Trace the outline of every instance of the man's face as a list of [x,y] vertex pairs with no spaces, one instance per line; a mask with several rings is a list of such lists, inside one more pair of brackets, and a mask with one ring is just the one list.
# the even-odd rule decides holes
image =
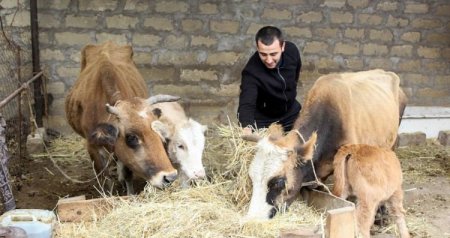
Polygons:
[[280,45],[280,41],[276,38],[271,45],[264,45],[262,42],[258,40],[257,44],[257,48],[260,58],[267,68],[271,69],[275,68],[281,57],[281,55],[284,50],[284,48],[285,44]]

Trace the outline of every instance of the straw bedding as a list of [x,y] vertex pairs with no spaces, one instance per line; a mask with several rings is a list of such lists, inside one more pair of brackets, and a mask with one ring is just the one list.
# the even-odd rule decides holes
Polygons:
[[[254,143],[243,141],[240,137],[240,128],[236,125],[219,125],[208,130],[206,146],[204,154],[204,164],[209,176],[208,180],[200,182],[187,189],[180,189],[177,182],[165,190],[159,190],[147,185],[142,193],[129,199],[111,201],[113,210],[104,217],[94,217],[94,221],[78,223],[60,223],[56,230],[56,237],[209,237],[276,237],[280,235],[280,230],[295,229],[302,227],[321,227],[323,220],[320,214],[300,201],[294,202],[287,213],[279,213],[275,218],[268,221],[243,221],[251,195],[251,182],[248,176],[248,168],[255,152]],[[265,134],[264,129],[259,132]]]

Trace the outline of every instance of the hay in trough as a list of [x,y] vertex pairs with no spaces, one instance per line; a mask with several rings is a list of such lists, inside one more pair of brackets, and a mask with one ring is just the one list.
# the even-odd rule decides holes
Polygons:
[[297,229],[303,227],[309,228],[321,225],[323,221],[320,214],[300,201],[294,202],[287,213],[281,212],[270,221],[244,221],[243,217],[246,211],[251,195],[251,182],[248,176],[248,168],[255,152],[254,143],[243,141],[240,137],[241,128],[236,125],[227,125],[209,129],[207,137],[207,143],[204,156],[204,163],[209,175],[208,181],[202,181],[188,189],[180,189],[177,183],[163,191],[147,186],[142,193],[127,200],[112,200],[112,211],[103,218],[94,217],[93,222],[73,223],[60,223],[56,233],[56,237],[205,237],[274,237],[279,236],[281,230]]

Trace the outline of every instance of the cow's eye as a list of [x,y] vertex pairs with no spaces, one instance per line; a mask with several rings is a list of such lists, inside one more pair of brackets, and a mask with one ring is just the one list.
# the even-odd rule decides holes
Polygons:
[[178,144],[177,147],[179,149],[184,150],[185,148],[183,144]]
[[271,190],[281,190],[285,188],[285,184],[286,180],[285,178],[272,178],[268,183],[268,188]]
[[131,134],[126,134],[125,139],[126,143],[129,147],[134,149],[138,147],[139,145],[139,138],[134,134],[129,133]]

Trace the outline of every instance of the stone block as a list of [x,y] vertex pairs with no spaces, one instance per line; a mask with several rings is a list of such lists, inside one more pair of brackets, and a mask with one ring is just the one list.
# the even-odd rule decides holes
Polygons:
[[193,35],[191,39],[191,46],[202,46],[209,47],[213,46],[217,44],[217,39],[212,38],[208,36],[197,36]]
[[186,20],[182,20],[181,24],[183,31],[190,32],[196,32],[201,31],[203,27],[203,23],[201,20],[191,19],[184,19]]
[[99,0],[95,1],[80,1],[79,6],[80,11],[99,11],[97,12],[111,11],[115,9],[117,7],[118,3],[117,1],[102,0]]
[[166,13],[173,13],[186,12],[189,10],[189,6],[188,3],[181,1],[161,1],[157,3],[155,9],[157,12]]
[[388,49],[386,45],[376,44],[368,43],[370,44],[365,44],[363,47],[363,54],[366,55],[376,55],[378,56],[387,55],[388,51]]
[[299,22],[306,23],[310,23],[321,22],[323,18],[323,14],[320,12],[307,12],[302,14],[301,14],[297,17],[297,21]]
[[402,40],[413,43],[416,43],[420,41],[421,33],[419,32],[407,32],[403,34],[402,33],[401,38]]
[[106,22],[107,28],[126,29],[131,29],[135,28],[137,23],[138,23],[138,19],[135,17],[126,16],[122,15],[113,15],[115,16],[108,17],[106,18]]
[[407,3],[405,7],[405,13],[427,13],[429,9],[429,6],[426,4],[411,3]]
[[83,33],[77,32],[79,33],[66,32],[62,32],[60,33],[55,33],[55,37],[56,41],[59,45],[65,44],[72,45],[78,45],[83,46],[87,44],[92,42],[92,39],[89,33]]
[[420,46],[417,50],[417,52],[418,56],[426,58],[439,58],[440,56],[440,52],[441,52],[440,48],[436,48],[426,47]]
[[264,19],[281,20],[288,20],[292,18],[292,13],[288,10],[280,10],[268,8],[266,8],[263,13],[261,17]]
[[97,19],[93,17],[81,16],[70,15],[66,17],[65,22],[66,27],[70,27],[87,28],[87,29],[91,28],[95,28],[95,27],[97,24]]
[[199,4],[199,10],[201,14],[217,14],[218,12],[218,8],[217,4],[209,3],[201,3],[203,4]]
[[210,65],[234,65],[238,60],[240,56],[239,53],[235,52],[219,52],[217,53],[213,53],[209,55],[208,55],[206,63]]
[[353,23],[353,14],[346,12],[348,13],[336,12],[331,12],[330,15],[330,19],[331,23],[339,24],[352,23]]
[[27,140],[26,145],[27,151],[29,154],[33,154],[40,153],[44,152],[45,147],[44,146],[44,138],[39,133],[35,133],[27,136]]
[[141,34],[135,33],[133,36],[132,41],[133,45],[155,47],[159,45],[162,38],[160,36],[151,34]]
[[344,36],[351,39],[363,39],[364,37],[364,30],[363,28],[361,29],[345,29]]
[[446,146],[450,146],[450,131],[440,131],[438,135],[438,140],[441,145]]
[[235,34],[238,32],[239,28],[239,22],[237,21],[230,21],[226,20],[224,21],[211,21],[210,24],[210,29],[213,31],[221,33],[228,33]]
[[374,26],[379,25],[382,23],[383,19],[384,18],[378,15],[366,14],[360,14],[358,17],[359,22],[363,24]]
[[401,133],[398,135],[398,139],[397,143],[399,147],[406,146],[410,146],[425,145],[426,141],[426,134],[423,132],[416,132],[412,133]]
[[308,28],[290,27],[287,27],[283,29],[289,37],[296,38],[308,38],[312,37],[312,34],[310,29]]
[[389,1],[386,1],[378,3],[377,8],[377,10],[388,11],[393,11],[397,10],[398,6],[398,4],[397,2]]
[[412,45],[401,45],[399,46],[392,46],[391,51],[391,56],[405,57],[409,59],[412,55],[413,47]]
[[150,27],[156,29],[156,30],[171,31],[174,29],[173,24],[171,19],[160,17],[152,17],[144,19],[143,27]]
[[354,43],[350,44],[344,43],[337,43],[334,50],[334,54],[352,55],[356,55],[359,54],[359,43]]

